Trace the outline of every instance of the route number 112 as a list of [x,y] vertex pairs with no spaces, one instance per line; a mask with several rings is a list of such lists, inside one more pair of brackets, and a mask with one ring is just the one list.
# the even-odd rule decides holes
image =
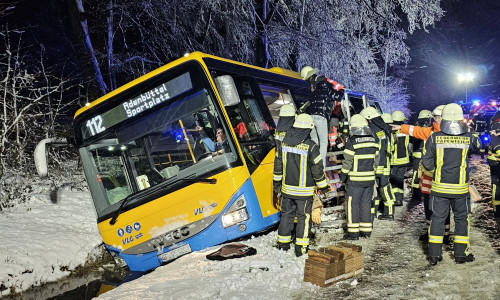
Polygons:
[[91,132],[92,136],[102,132],[106,129],[103,125],[103,120],[101,116],[99,115],[96,116],[86,122],[86,125]]

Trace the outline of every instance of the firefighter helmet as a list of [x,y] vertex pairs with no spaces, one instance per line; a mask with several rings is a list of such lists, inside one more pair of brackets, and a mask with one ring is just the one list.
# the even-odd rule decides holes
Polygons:
[[386,124],[392,124],[393,122],[392,115],[388,113],[383,113],[381,117],[382,117],[382,118]]
[[463,111],[459,104],[454,103],[450,103],[445,106],[442,111],[442,120],[445,121],[462,121],[463,119]]
[[368,122],[367,121],[363,116],[359,114],[356,114],[352,116],[349,122],[349,125],[352,127],[359,127],[368,126]]
[[445,106],[446,105],[440,105],[436,107],[432,112],[432,113],[434,117],[439,116],[443,115],[442,114],[442,111]]
[[284,104],[280,109],[279,113],[279,117],[291,117],[295,116],[296,112],[294,106],[289,104]]
[[395,111],[392,113],[392,117],[393,121],[397,122],[400,121],[398,122],[402,122],[407,118],[403,115],[405,114],[401,111]]
[[312,118],[309,114],[303,113],[304,114],[300,114],[297,116],[293,125],[293,127],[298,128],[310,129],[314,128],[314,123]]
[[310,66],[306,66],[301,69],[300,74],[303,80],[308,80],[312,75],[316,74],[318,70],[317,68],[313,68]]
[[349,123],[350,127],[350,133],[353,135],[364,136],[373,134],[368,125],[368,122],[363,116],[359,114],[354,114],[356,115],[351,116]]
[[445,106],[442,111],[441,131],[446,134],[453,135],[459,135],[467,132],[468,128],[466,124],[462,122],[463,120],[463,111],[459,104],[454,103],[450,103]]
[[370,120],[377,117],[380,117],[380,113],[373,107],[365,107],[360,113],[365,119]]
[[428,110],[422,110],[419,112],[418,119],[422,119],[426,118],[425,119],[433,117],[432,116],[432,112]]

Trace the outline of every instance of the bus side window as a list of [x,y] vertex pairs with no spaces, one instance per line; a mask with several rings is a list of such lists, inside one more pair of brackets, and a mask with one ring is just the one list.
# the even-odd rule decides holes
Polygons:
[[260,164],[274,146],[274,142],[270,131],[270,127],[266,121],[265,112],[262,111],[259,101],[263,102],[262,97],[255,96],[249,82],[234,80],[237,82],[238,90],[242,101],[236,105],[232,106],[226,107],[232,126],[236,133],[250,172],[252,173]]

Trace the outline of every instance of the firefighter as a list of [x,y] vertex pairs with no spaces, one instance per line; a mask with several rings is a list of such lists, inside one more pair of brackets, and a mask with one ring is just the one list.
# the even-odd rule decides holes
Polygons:
[[319,147],[324,167],[326,166],[326,155],[329,142],[328,139],[328,135],[329,131],[328,124],[334,108],[335,108],[342,97],[345,89],[343,85],[324,76],[317,75],[318,69],[306,66],[301,69],[301,79],[308,81],[310,83],[313,96],[309,106],[306,110],[312,117],[314,121],[315,127],[311,132],[311,138]]
[[377,219],[394,220],[394,213],[393,209],[394,205],[394,199],[389,182],[389,173],[383,172],[386,170],[390,170],[390,158],[388,155],[388,148],[390,141],[390,126],[384,122],[379,112],[374,107],[367,107],[359,113],[368,121],[369,127],[373,134],[378,138],[380,146],[379,163],[376,172],[377,193],[377,197],[375,197],[372,209],[372,215],[375,217],[380,205],[380,197],[383,203],[382,213]]
[[291,129],[295,121],[295,117],[296,111],[293,105],[285,104],[280,108],[278,124],[277,125],[274,136],[275,137],[276,151],[281,151],[281,144],[285,136],[287,131]]
[[[441,131],[440,126],[442,111],[445,105],[439,105],[432,111],[433,121],[432,127],[424,127],[408,125],[393,125],[393,130],[399,130],[403,133],[410,135],[412,137],[423,140],[425,146],[425,141],[429,138],[432,133]],[[419,185],[424,205],[424,209],[426,222],[426,230],[419,236],[419,240],[424,241],[428,241],[428,229],[430,225],[432,212],[429,205],[429,201],[431,190],[433,176],[432,172],[426,170],[420,165],[418,170],[419,174]],[[445,244],[450,244],[450,214],[449,214],[445,221],[445,232],[443,242]]]
[[[409,148],[409,136],[400,132],[399,130],[394,133],[394,148],[391,159],[391,173],[390,178],[393,189],[395,196],[395,206],[402,206],[404,197],[404,178],[406,170],[409,165],[410,161]],[[400,125],[404,122],[406,118],[402,111],[394,111],[392,114],[393,124]]]
[[490,167],[491,180],[492,184],[492,203],[494,210],[494,217],[497,223],[497,227],[498,227],[500,231],[500,114],[498,113],[491,119],[491,123],[490,130],[491,140],[490,144],[488,148],[488,155],[487,159]]
[[[473,119],[471,126],[472,126],[474,130],[485,143],[487,139],[486,133],[489,131],[487,119],[485,116],[485,114],[484,110],[480,110],[477,115],[474,116]],[[480,151],[481,158],[483,158],[486,153],[486,147],[482,147]]]
[[300,114],[296,118],[292,129],[288,131],[283,140],[281,151],[276,152],[273,181],[276,194],[281,193],[282,197],[281,208],[281,219],[278,230],[278,249],[289,250],[292,239],[291,233],[294,227],[294,218],[297,217],[295,245],[295,253],[298,257],[307,252],[309,244],[309,230],[313,197],[316,185],[325,195],[329,190],[326,179],[324,175],[322,159],[317,144],[310,139],[310,133],[314,126],[313,120],[311,116],[307,114]]
[[463,110],[458,104],[452,103],[445,106],[442,112],[441,131],[433,133],[426,142],[422,158],[422,164],[425,169],[433,172],[433,179],[430,202],[432,209],[431,224],[429,230],[429,242],[428,259],[431,265],[435,265],[442,260],[442,246],[445,228],[445,220],[450,211],[450,204],[453,211],[455,224],[454,254],[456,263],[474,262],[474,256],[470,251],[470,219],[469,176],[468,151],[477,152],[482,147],[477,134],[469,132],[467,125],[463,123]]
[[379,160],[379,153],[380,147],[377,139],[373,136],[366,119],[360,115],[357,114],[352,116],[349,123],[350,127],[351,136],[347,141],[344,151],[344,160],[342,166],[340,177],[341,182],[346,184],[346,201],[347,233],[344,239],[353,240],[358,240],[360,236],[368,238],[371,234],[372,230],[372,221],[371,206],[376,175],[375,175]]
[[[411,137],[413,147],[412,156],[412,160],[413,174],[411,183],[412,191],[412,199],[420,201],[421,197],[418,170],[420,164],[423,146],[424,146],[424,141],[420,139],[414,138],[416,137]],[[417,122],[416,122],[415,126],[426,127],[431,127],[432,123],[431,119],[433,116],[431,111],[427,110],[421,110],[419,113]]]

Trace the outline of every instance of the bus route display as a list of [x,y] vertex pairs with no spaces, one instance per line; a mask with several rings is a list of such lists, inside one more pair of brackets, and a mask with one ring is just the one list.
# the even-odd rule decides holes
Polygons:
[[137,115],[143,112],[151,109],[167,100],[177,96],[193,88],[190,73],[187,72],[160,85],[140,94],[133,98],[124,102],[117,106],[101,114],[94,115],[85,121],[83,122],[82,131],[83,139],[87,139],[104,131],[113,126]]

